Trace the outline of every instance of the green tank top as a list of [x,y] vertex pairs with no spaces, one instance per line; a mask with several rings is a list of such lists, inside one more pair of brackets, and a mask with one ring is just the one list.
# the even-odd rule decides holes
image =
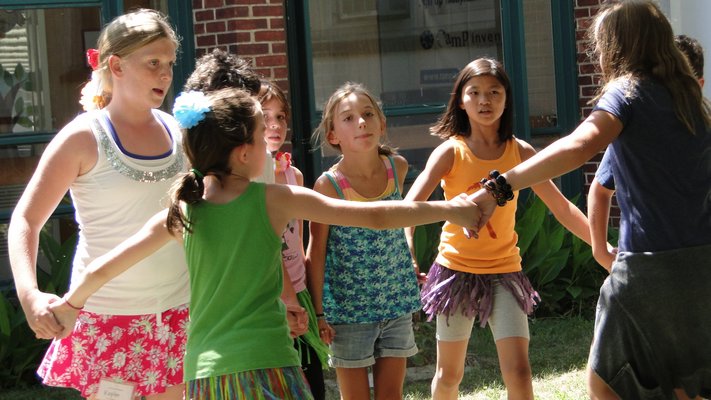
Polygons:
[[192,223],[193,232],[183,235],[191,286],[190,322],[184,368],[186,381],[202,378],[259,369],[299,366],[300,362],[288,329],[285,306],[280,299],[283,280],[281,264],[281,239],[273,230],[266,212],[265,183],[251,183],[242,195],[227,204],[212,204],[204,201],[188,207],[187,213]]

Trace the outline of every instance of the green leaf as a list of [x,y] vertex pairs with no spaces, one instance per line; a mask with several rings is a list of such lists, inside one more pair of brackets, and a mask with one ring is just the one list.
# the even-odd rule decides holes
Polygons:
[[20,116],[16,123],[17,124],[25,128],[33,128],[34,124],[28,117],[22,116],[21,118]]
[[17,81],[22,81],[26,78],[25,70],[21,63],[18,63],[15,68],[14,72],[14,76]]
[[17,97],[15,101],[14,107],[14,111],[16,116],[21,116],[24,112],[24,99],[20,97]]
[[546,213],[546,208],[544,203],[536,196],[531,195],[533,199],[528,201],[524,204],[521,217],[517,220],[515,228],[519,238],[518,243],[521,253],[525,253],[538,233],[540,229]]
[[5,70],[3,72],[3,79],[6,85],[10,87],[12,87],[13,86],[15,82],[14,81],[13,76],[9,71]]
[[571,286],[566,289],[568,293],[572,296],[573,299],[577,299],[581,294],[583,292],[583,288],[576,286]]
[[539,285],[545,285],[550,282],[559,277],[560,273],[566,265],[567,260],[571,249],[561,249],[546,259],[544,263],[545,268],[541,267],[542,274],[539,281]]
[[4,293],[0,292],[0,334],[4,336],[9,336],[11,331],[10,325],[10,321],[12,317],[12,313],[14,313],[14,309],[5,296]]

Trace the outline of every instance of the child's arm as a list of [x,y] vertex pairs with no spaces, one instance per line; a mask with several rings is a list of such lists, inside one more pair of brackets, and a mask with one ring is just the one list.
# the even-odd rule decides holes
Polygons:
[[[591,244],[589,224],[585,215],[561,193],[552,181],[549,180],[533,186],[531,188],[542,200],[560,223],[568,230],[587,243]],[[521,156],[523,160],[530,158],[536,153],[531,145],[523,141],[517,139]]]
[[[310,235],[308,247],[306,253],[306,270],[308,291],[311,295],[315,312],[318,315],[317,322],[321,339],[328,344],[332,342],[335,332],[328,324],[324,315],[323,302],[323,291],[325,276],[325,266],[326,250],[329,231],[329,225],[321,224],[315,222],[311,222],[309,231]],[[314,190],[327,196],[334,197],[338,197],[337,193],[331,183],[322,175],[315,183]]]
[[591,184],[588,196],[588,215],[591,235],[593,256],[602,267],[609,271],[616,256],[613,249],[607,242],[609,216],[611,201],[614,191],[602,186],[596,177]]
[[308,329],[308,316],[305,309],[300,306],[292,283],[286,267],[282,261],[283,289],[282,287],[281,300],[285,305],[287,312],[287,320],[291,336],[296,337],[303,335]]
[[168,231],[166,225],[167,209],[155,215],[135,234],[104,255],[94,260],[61,300],[50,305],[50,309],[63,326],[64,330],[57,338],[66,337],[72,330],[78,313],[78,309],[82,308],[89,297],[106,283],[128,269],[132,266],[158,250],[172,239],[181,240]]
[[[545,181],[553,177],[559,176],[578,167],[601,151],[610,143],[615,140],[622,130],[623,124],[618,118],[607,112],[598,110],[591,113],[572,133],[557,140],[529,159],[503,174],[512,190],[519,190]],[[481,207],[482,217],[478,222],[476,229],[481,229],[490,218],[496,208],[496,201],[486,190],[481,189],[470,198]]]
[[[454,150],[450,141],[446,141],[434,149],[428,160],[424,170],[418,176],[405,197],[406,200],[419,201],[427,200],[445,175],[450,171],[454,158]],[[418,275],[418,279],[423,280],[419,275],[419,266],[416,259],[413,239],[415,227],[406,227],[405,232],[406,238],[410,252],[414,267]]]
[[415,202],[409,201],[390,201],[356,202],[330,198],[308,189],[293,186],[277,185],[268,185],[267,190],[267,210],[275,232],[281,232],[289,218],[298,218],[326,224],[361,227],[373,229],[392,229],[447,220],[458,225],[471,228],[481,216],[476,204],[468,200],[467,196],[463,194],[448,201]]

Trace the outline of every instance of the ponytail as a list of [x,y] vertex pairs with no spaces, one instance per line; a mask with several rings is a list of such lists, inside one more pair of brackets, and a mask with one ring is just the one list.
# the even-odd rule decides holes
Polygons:
[[171,198],[166,225],[170,232],[179,232],[184,231],[193,232],[190,226],[191,222],[183,212],[182,204],[195,204],[201,201],[204,193],[204,176],[197,170],[193,168],[180,179],[176,182],[171,190]]

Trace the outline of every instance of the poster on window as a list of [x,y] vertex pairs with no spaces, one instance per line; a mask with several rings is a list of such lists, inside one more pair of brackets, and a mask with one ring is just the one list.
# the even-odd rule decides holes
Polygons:
[[459,70],[473,59],[484,56],[500,59],[502,54],[501,22],[499,0],[376,0],[382,82],[381,96],[383,103],[389,106],[404,106],[445,103],[449,96],[454,79]]

